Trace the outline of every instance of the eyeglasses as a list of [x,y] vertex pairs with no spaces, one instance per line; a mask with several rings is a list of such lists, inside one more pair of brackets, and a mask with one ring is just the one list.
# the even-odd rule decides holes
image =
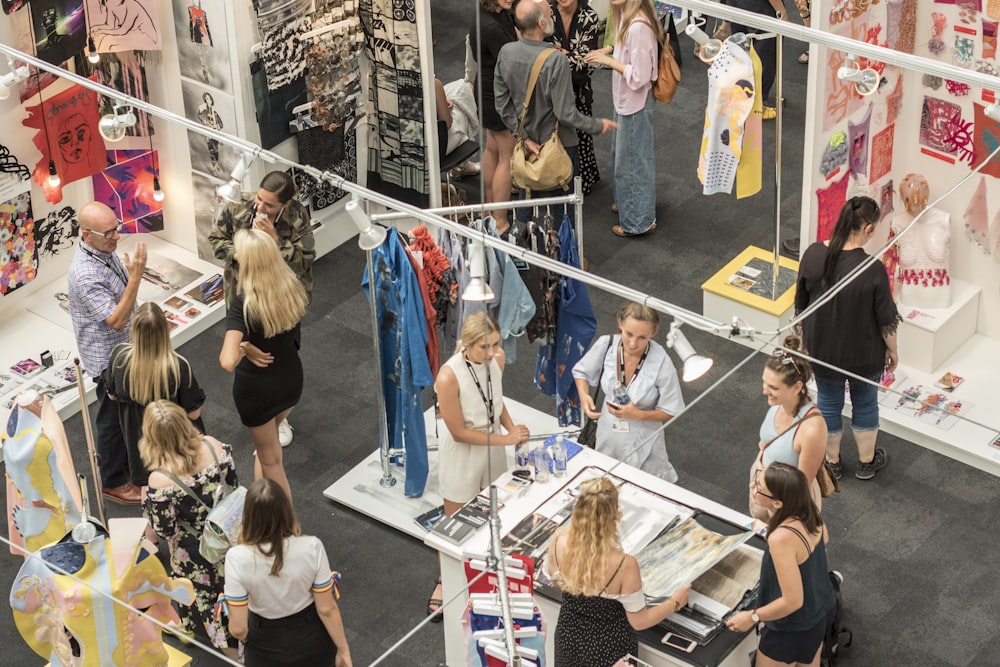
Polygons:
[[85,229],[89,232],[101,236],[106,239],[111,239],[115,237],[120,231],[123,227],[123,223],[119,220],[114,228],[103,232],[92,229]]
[[772,500],[777,500],[774,496],[763,492],[759,490],[758,478],[760,471],[760,469],[754,471],[754,475],[752,489],[754,494],[763,496]]
[[795,358],[795,356],[780,347],[773,350],[772,356],[781,360],[782,365],[792,365],[798,376],[802,374],[802,370]]

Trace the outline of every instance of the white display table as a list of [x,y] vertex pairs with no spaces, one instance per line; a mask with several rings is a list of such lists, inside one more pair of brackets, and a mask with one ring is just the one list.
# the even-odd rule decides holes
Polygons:
[[903,319],[898,330],[898,354],[902,362],[924,372],[931,373],[938,369],[944,361],[962,347],[976,331],[980,288],[964,281],[952,280],[952,303],[948,308],[926,309],[899,304],[899,311]]
[[[521,497],[500,498],[506,504],[500,512],[501,533],[507,532],[548,498],[555,494],[579,472],[590,465],[607,470],[614,468],[613,474],[672,500],[715,516],[739,526],[750,526],[751,518],[691,492],[624,464],[616,465],[617,461],[595,451],[585,448],[569,461],[567,478],[553,479],[546,483],[533,483]],[[441,555],[443,599],[448,601],[466,587],[466,578],[463,565],[467,554],[486,554],[489,538],[489,530],[487,525],[458,547],[432,533],[426,536],[425,543],[439,551]],[[453,603],[445,607],[444,624],[447,662],[450,667],[458,667],[465,664],[466,639],[460,619],[465,604]],[[653,666],[699,664],[684,659],[682,655],[640,641],[639,658]],[[546,655],[553,656],[553,640],[560,604],[536,592],[535,599],[547,620]],[[725,657],[712,664],[734,667],[747,665],[747,654],[756,647],[756,633],[749,633]],[[497,482],[502,484],[511,474],[507,473]],[[715,640],[723,640],[726,631]]]

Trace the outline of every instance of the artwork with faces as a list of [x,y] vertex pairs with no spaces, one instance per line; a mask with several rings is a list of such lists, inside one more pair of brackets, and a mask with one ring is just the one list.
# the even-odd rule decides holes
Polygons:
[[105,53],[135,50],[161,50],[162,37],[159,22],[159,5],[157,0],[86,0],[86,11],[89,22],[90,34],[99,53]]
[[62,63],[85,48],[87,39],[83,0],[32,0],[29,5],[35,44],[34,52],[39,59],[57,65]]
[[226,7],[223,0],[172,0],[175,34],[181,76],[232,95],[232,69],[229,57],[230,48],[226,16]]
[[[199,123],[208,128],[231,134],[236,133],[236,109],[234,99],[230,96],[191,81],[182,80],[181,85],[186,118]],[[189,131],[188,138],[192,169],[223,179],[227,179],[239,160],[235,150],[215,139]]]

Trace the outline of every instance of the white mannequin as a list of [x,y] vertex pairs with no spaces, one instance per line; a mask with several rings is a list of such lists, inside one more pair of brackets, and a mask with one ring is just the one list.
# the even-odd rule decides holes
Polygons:
[[[949,272],[950,234],[950,214],[931,207],[923,215],[915,226],[897,242],[899,253],[899,270],[897,278],[899,304],[921,308],[945,308],[951,305],[951,281]],[[929,184],[922,175],[910,173],[900,182],[900,194],[905,210],[894,213],[892,221],[892,230],[897,234],[907,227],[916,216],[925,210],[929,194]]]

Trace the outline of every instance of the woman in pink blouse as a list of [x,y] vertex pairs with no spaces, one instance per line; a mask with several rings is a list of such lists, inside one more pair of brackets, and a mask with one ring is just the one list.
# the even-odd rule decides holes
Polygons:
[[612,94],[616,121],[619,125],[612,142],[614,192],[620,223],[611,229],[615,234],[622,237],[639,236],[653,231],[656,226],[655,160],[652,119],[653,109],[652,84],[657,77],[658,44],[662,41],[663,33],[652,0],[611,0],[612,15],[608,18],[618,24],[614,46],[590,52],[584,60],[589,63],[606,66],[614,70],[612,77]]

